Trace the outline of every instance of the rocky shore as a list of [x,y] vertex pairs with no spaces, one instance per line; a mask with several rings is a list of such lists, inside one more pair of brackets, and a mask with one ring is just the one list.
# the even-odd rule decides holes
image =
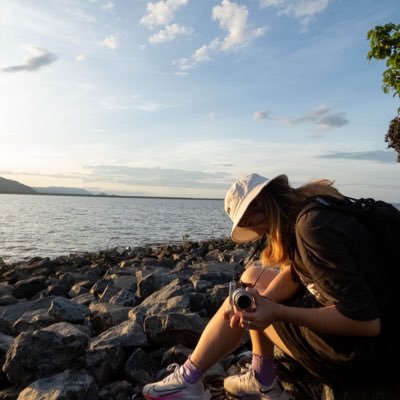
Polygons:
[[[0,400],[76,400],[121,400],[142,399],[141,390],[144,384],[160,379],[167,374],[167,365],[184,362],[196,344],[205,326],[228,294],[228,286],[234,275],[242,269],[240,262],[248,257],[252,249],[251,245],[236,245],[227,238],[202,242],[185,242],[157,247],[118,248],[92,253],[73,254],[52,259],[36,257],[26,262],[10,264],[0,263]],[[399,388],[379,388],[363,392],[341,393],[316,382],[299,367],[277,352],[277,366],[286,388],[295,399],[400,399]],[[208,371],[204,379],[215,399],[224,399],[222,383],[225,376],[235,373],[249,360],[250,342],[247,334],[238,349]]]

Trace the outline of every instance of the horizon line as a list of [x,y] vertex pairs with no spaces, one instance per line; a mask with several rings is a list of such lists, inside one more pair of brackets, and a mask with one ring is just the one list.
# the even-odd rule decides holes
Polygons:
[[4,194],[21,195],[36,196],[40,195],[47,196],[58,196],[77,197],[75,196],[82,197],[101,197],[124,198],[147,198],[164,199],[199,200],[224,200],[223,198],[201,197],[169,196],[162,196],[140,195],[127,195],[105,194],[95,194],[61,193],[43,193],[39,192],[33,193],[24,193],[0,192],[0,195]]

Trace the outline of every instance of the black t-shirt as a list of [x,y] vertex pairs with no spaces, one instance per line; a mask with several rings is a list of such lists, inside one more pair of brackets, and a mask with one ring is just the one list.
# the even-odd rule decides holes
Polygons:
[[[297,223],[295,232],[296,240],[295,256],[292,271],[304,285],[304,292],[287,303],[292,306],[316,308],[334,304],[340,313],[349,318],[357,320],[369,320],[382,317],[385,291],[384,286],[384,266],[379,260],[379,256],[371,234],[361,222],[351,215],[330,209],[314,209],[304,214]],[[369,376],[375,383],[378,375],[388,377],[385,366],[388,362],[388,357],[398,357],[391,339],[383,329],[381,334],[375,337],[340,336],[317,333],[305,327],[284,323],[275,323],[274,327],[295,358],[313,374],[329,384],[343,387],[350,386],[365,385]]]
[[380,317],[379,296],[383,291],[383,266],[379,264],[378,255],[371,235],[358,219],[352,216],[339,211],[322,209],[309,211],[301,217],[296,226],[296,248],[294,268],[300,279],[306,284],[314,285],[317,297],[323,305],[334,304],[340,313],[352,319],[359,320],[370,320]]

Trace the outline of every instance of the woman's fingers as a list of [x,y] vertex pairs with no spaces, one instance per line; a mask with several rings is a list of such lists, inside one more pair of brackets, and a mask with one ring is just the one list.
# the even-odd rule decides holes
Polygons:
[[231,317],[230,322],[230,326],[231,328],[235,328],[239,327],[239,326],[243,328],[242,323],[242,318],[240,314],[236,313]]

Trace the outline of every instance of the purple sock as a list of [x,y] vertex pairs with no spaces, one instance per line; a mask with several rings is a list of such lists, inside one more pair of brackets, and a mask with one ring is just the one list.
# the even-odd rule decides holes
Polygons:
[[191,384],[195,384],[196,383],[202,378],[203,372],[188,358],[184,364],[183,365],[183,374],[186,381]]
[[262,385],[266,386],[270,386],[273,382],[276,376],[277,376],[275,368],[274,359],[261,356],[253,353],[252,358],[252,368],[254,372],[255,377]]

